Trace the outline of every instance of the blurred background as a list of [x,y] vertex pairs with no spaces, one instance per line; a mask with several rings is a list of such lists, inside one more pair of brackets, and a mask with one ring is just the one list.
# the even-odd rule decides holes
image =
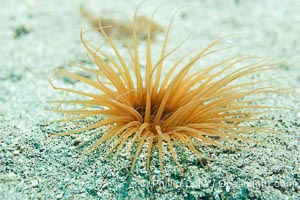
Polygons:
[[[60,192],[64,186],[60,185],[65,174],[61,169],[69,170],[56,163],[64,162],[51,160],[50,153],[44,153],[51,149],[60,157],[60,148],[67,145],[57,146],[62,140],[66,143],[71,142],[67,139],[53,139],[42,133],[40,128],[49,120],[55,118],[53,114],[43,110],[48,108],[47,100],[61,99],[62,95],[56,92],[49,86],[48,79],[54,69],[67,67],[70,61],[90,64],[85,57],[86,52],[80,40],[80,29],[87,30],[96,28],[95,19],[102,18],[104,24],[111,24],[117,28],[109,33],[121,50],[126,50],[125,45],[130,39],[130,30],[134,13],[141,1],[130,0],[8,0],[0,0],[0,146],[1,151],[0,180],[0,199],[4,199],[12,194],[20,194],[20,199],[26,192],[27,196],[31,193],[25,188],[34,189],[33,198],[38,197],[45,188],[52,188],[53,195],[49,195],[49,198],[55,197],[59,198],[63,196]],[[300,0],[221,0],[195,0],[183,1],[179,0],[159,1],[148,0],[142,5],[138,12],[140,19],[140,39],[142,44],[145,37],[145,29],[143,23],[149,21],[154,10],[160,6],[153,19],[153,29],[155,33],[153,37],[154,48],[161,46],[169,22],[174,12],[178,10],[174,22],[169,42],[173,48],[191,33],[190,37],[182,47],[177,51],[176,55],[181,55],[191,50],[201,50],[211,42],[223,36],[234,34],[241,34],[231,38],[229,41],[240,46],[232,52],[242,53],[273,58],[289,77],[289,81],[299,85],[300,77]],[[99,41],[99,46],[103,40],[101,33],[93,32],[90,37],[91,41]],[[76,87],[72,81],[63,79],[64,84]],[[94,190],[86,190],[93,198]],[[77,184],[69,184],[75,188],[79,188]],[[48,179],[49,171],[53,173]],[[38,186],[41,182],[45,186]],[[83,185],[89,183],[82,181]]]

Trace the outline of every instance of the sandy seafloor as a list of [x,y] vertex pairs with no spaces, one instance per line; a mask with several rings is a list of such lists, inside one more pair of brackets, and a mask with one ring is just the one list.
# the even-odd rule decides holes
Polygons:
[[[268,116],[271,120],[263,126],[275,128],[280,133],[263,134],[255,133],[252,137],[266,143],[262,145],[243,143],[240,149],[232,151],[216,148],[202,147],[203,154],[216,158],[203,168],[191,153],[182,153],[185,169],[185,176],[179,176],[174,163],[170,161],[169,154],[165,153],[164,164],[169,180],[164,180],[160,173],[156,152],[150,169],[153,175],[153,182],[147,181],[147,173],[145,167],[145,151],[136,166],[136,172],[142,179],[137,179],[129,174],[130,160],[121,155],[115,164],[104,160],[105,153],[101,147],[88,156],[81,154],[95,138],[102,134],[100,129],[92,132],[69,137],[53,137],[48,133],[63,130],[68,126],[76,127],[76,124],[53,124],[48,127],[46,123],[61,116],[44,110],[51,107],[46,101],[64,98],[65,94],[55,91],[49,86],[48,79],[53,69],[66,66],[69,61],[81,61],[85,59],[85,51],[79,39],[80,28],[87,29],[91,26],[79,13],[79,6],[82,5],[92,12],[100,16],[112,12],[131,19],[139,1],[103,0],[93,1],[65,0],[0,0],[0,150],[0,199],[184,199],[300,199],[300,112],[299,89],[291,90],[291,95],[266,95],[271,105],[293,108],[294,110],[278,111]],[[279,71],[263,74],[272,77],[281,73],[285,78],[278,82],[279,86],[299,87],[300,82],[300,11],[300,0],[268,0],[264,1],[254,0],[195,0],[187,1],[171,0],[161,7],[154,19],[156,23],[166,27],[174,10],[183,6],[175,20],[174,28],[170,37],[170,44],[176,45],[190,32],[196,27],[198,28],[178,51],[178,55],[193,49],[202,49],[213,40],[228,34],[244,34],[232,41],[240,46],[235,51],[253,55],[273,57],[278,63]],[[150,16],[156,6],[162,3],[158,1],[149,1],[140,9],[140,14]],[[65,81],[66,86],[76,87],[77,83]]]

